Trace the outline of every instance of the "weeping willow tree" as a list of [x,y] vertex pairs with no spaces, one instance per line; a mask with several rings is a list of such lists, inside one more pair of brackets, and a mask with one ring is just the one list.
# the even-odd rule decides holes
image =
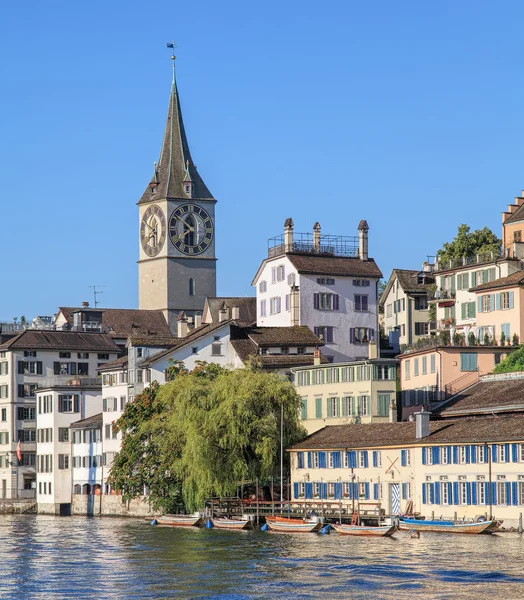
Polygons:
[[[202,508],[205,499],[213,495],[224,496],[234,494],[241,479],[267,478],[277,472],[280,460],[281,416],[283,411],[284,447],[303,439],[306,433],[299,421],[300,398],[291,383],[277,374],[264,372],[253,365],[232,371],[226,370],[216,365],[201,363],[190,374],[179,364],[175,365],[176,377],[155,391],[154,411],[135,430],[125,435],[131,449],[131,440],[141,438],[141,449],[147,457],[147,469],[135,464],[134,470],[127,467],[127,459],[120,458],[125,451],[125,443],[110,476],[126,494],[137,494],[136,472],[144,478],[147,471],[152,504],[160,507],[167,491],[178,485],[187,510]],[[156,473],[150,472],[153,453],[158,453]],[[133,451],[133,461],[140,457]],[[127,426],[123,420],[117,427]],[[131,474],[131,482],[126,481]]]

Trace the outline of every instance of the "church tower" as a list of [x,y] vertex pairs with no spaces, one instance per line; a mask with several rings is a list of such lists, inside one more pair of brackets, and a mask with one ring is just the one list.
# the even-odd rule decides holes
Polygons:
[[215,217],[215,200],[197,171],[190,153],[183,123],[179,97],[175,77],[175,56],[173,56],[173,77],[169,100],[168,113],[159,160],[155,163],[153,176],[138,203],[139,217],[140,255],[138,262],[139,309],[161,309],[164,313],[172,332],[176,335],[178,314],[183,311],[189,316],[202,312],[206,297],[216,296]]

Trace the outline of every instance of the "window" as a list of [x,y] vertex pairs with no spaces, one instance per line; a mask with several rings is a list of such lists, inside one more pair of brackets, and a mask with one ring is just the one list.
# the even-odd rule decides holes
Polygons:
[[272,267],[271,271],[272,275],[272,283],[274,283],[284,281],[285,277],[285,266],[283,265],[278,265],[280,266]]
[[442,482],[441,484],[440,482],[441,490],[441,504],[444,505],[449,505],[449,493],[448,495],[449,490],[449,486],[447,482]]
[[266,300],[262,300],[260,303],[260,315],[263,317],[267,316],[266,313]]
[[419,360],[418,358],[414,358],[414,375],[415,377],[419,375]]
[[503,310],[513,308],[513,292],[505,292],[500,294],[500,309]]
[[69,455],[65,454],[59,454],[58,457],[58,468],[61,469],[69,469]]
[[60,362],[56,361],[53,363],[54,369],[54,375],[77,375],[77,363],[73,362]]
[[61,442],[68,442],[70,441],[69,436],[69,428],[62,427],[58,427],[58,441]]
[[424,336],[428,335],[429,333],[429,323],[427,322],[415,322],[415,335]]
[[105,439],[110,439],[111,437],[111,426],[110,424],[106,424],[105,427]]
[[481,463],[485,463],[486,461],[486,446],[482,445],[483,446],[478,446],[478,462]]
[[81,352],[77,353],[77,358],[80,359],[88,359],[89,357],[89,353],[87,352]]
[[314,293],[313,298],[314,308],[320,310],[338,310],[339,306],[339,297],[337,294],[327,293]]
[[42,375],[43,371],[42,370],[42,361],[18,361],[18,374],[22,374],[26,375],[30,374],[35,375]]
[[211,346],[211,352],[212,356],[221,356],[222,354],[222,343],[218,342],[214,342]]
[[442,464],[450,464],[451,462],[451,447],[449,446],[444,446],[442,450],[442,456],[441,461],[442,459]]
[[378,406],[378,416],[389,416],[390,394],[378,394],[377,402]]
[[318,468],[319,464],[319,459],[318,452],[313,452],[312,455],[312,462],[313,468]]
[[428,308],[428,301],[427,297],[415,297],[414,301],[415,309],[416,310],[427,310]]
[[328,398],[327,401],[327,405],[328,409],[327,413],[327,417],[332,417],[330,418],[338,417],[338,408],[337,403],[338,405],[337,398],[332,397],[334,398]]
[[333,336],[334,328],[331,326],[314,326],[314,333],[326,343],[334,343],[334,334]]
[[363,343],[368,343],[374,336],[374,331],[372,328],[362,327],[357,327],[355,328],[350,328],[350,343],[354,343],[358,344]]
[[198,347],[192,347],[192,354],[198,354]]
[[286,311],[290,311],[291,310],[290,305],[290,294],[286,294],[285,297],[285,309]]
[[274,298],[270,298],[270,315],[277,314],[281,313],[281,298],[279,297],[272,297]]
[[196,292],[195,291],[195,282],[194,278],[190,278],[189,281],[189,294],[190,296],[194,296]]
[[461,303],[461,318],[463,319],[467,319],[474,318],[476,315],[475,302],[471,302]]
[[395,379],[395,367],[390,368],[388,365],[376,365],[376,379],[381,380],[386,380]]
[[[28,350],[24,351],[24,357],[35,357],[37,356],[37,352],[35,351],[26,351]],[[4,354],[3,358],[5,358],[5,353],[2,354]]]
[[518,230],[513,232],[513,241],[516,242],[521,242],[522,240],[522,231],[520,230]]
[[9,397],[9,386],[7,385],[0,385],[0,398],[4,399]]
[[7,410],[6,408],[2,408],[1,411],[1,421],[7,421]]
[[430,371],[431,373],[435,373],[436,369],[436,358],[435,354],[431,354],[430,357]]
[[355,298],[354,303],[355,307],[354,310],[357,311],[368,311],[368,295],[359,294],[355,294]]
[[35,420],[36,416],[36,408],[22,407],[18,407],[17,412],[17,416],[18,420]]
[[422,375],[427,374],[427,356],[423,356],[421,360],[422,364]]
[[294,273],[290,273],[287,277],[287,284],[290,286],[294,286],[295,284],[296,278],[296,274]]
[[459,450],[460,454],[460,462],[461,464],[465,464],[467,462],[466,459],[466,447],[464,446],[460,446]]
[[497,482],[497,504],[501,504],[503,505],[507,504],[507,500],[508,500],[506,491],[507,489],[506,482],[504,481],[499,481],[501,482]]
[[460,371],[477,371],[477,353],[460,353]]
[[0,363],[0,375],[8,375],[9,373],[8,363],[7,361],[3,361],[1,362]]
[[369,416],[369,396],[360,396],[359,401],[360,411],[360,415],[363,416]]
[[98,357],[97,355],[98,360],[108,360],[109,358],[109,353],[98,353]]
[[335,279],[329,278],[317,278],[317,283],[321,285],[334,285],[335,283]]
[[492,295],[485,295],[480,297],[481,301],[481,312],[489,312],[493,310],[494,310],[494,306],[492,306]]
[[261,293],[265,293],[267,290],[267,282],[265,281],[261,281],[259,284],[259,292]]
[[392,304],[390,303],[386,305],[386,317],[392,317]]
[[508,462],[508,458],[506,450],[506,445],[504,444],[500,444],[502,445],[498,445],[498,459],[500,463]]
[[71,358],[71,352],[59,352],[59,358]]
[[406,360],[405,363],[405,370],[404,368],[405,373],[405,377],[406,379],[410,379],[410,360]]
[[58,412],[65,413],[79,413],[79,395],[75,394],[60,394],[58,397]]

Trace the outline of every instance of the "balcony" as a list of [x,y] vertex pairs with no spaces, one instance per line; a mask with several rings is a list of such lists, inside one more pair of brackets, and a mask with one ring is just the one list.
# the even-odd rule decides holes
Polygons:
[[44,389],[56,387],[72,387],[72,388],[85,386],[86,387],[101,387],[102,383],[102,377],[81,377],[67,375],[49,378],[45,378],[37,384],[39,389]]
[[513,254],[510,248],[504,248],[498,251],[485,254],[479,254],[472,256],[464,256],[464,257],[447,261],[436,261],[435,266],[435,272],[449,270],[467,266],[494,262],[499,259],[511,259]]
[[293,235],[293,241],[289,244],[285,244],[284,235],[277,236],[268,240],[268,258],[271,258],[292,252],[303,254],[322,256],[354,257],[358,256],[359,244],[359,238],[356,236],[344,236],[320,235],[318,241],[314,241],[314,235],[309,233],[295,233]]

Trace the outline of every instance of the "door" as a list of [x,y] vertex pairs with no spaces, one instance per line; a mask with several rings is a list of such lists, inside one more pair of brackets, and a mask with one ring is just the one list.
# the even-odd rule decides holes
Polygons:
[[400,515],[400,483],[390,483],[390,515]]

